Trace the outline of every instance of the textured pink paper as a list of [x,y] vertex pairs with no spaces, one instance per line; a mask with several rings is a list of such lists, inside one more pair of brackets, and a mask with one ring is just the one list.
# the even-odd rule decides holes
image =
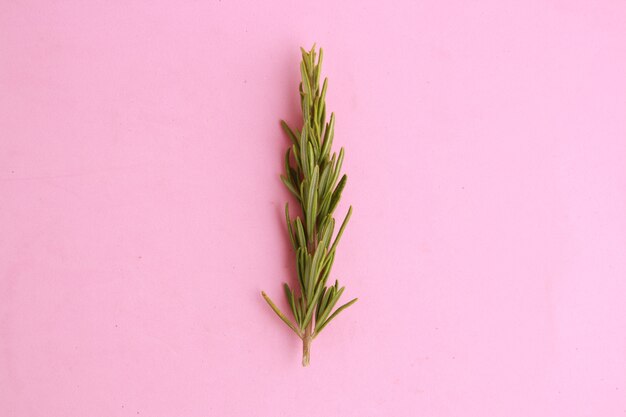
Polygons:
[[[182,416],[257,416],[618,417],[626,414],[626,6],[620,1],[441,2],[280,1],[134,2],[119,1],[1,2],[0,11],[0,417]],[[313,344],[311,368],[300,368],[301,344],[261,300],[262,289],[285,306],[280,283],[295,277],[282,215],[288,194],[278,179],[287,140],[280,132],[278,118],[298,123],[298,48],[315,42],[325,48],[325,74],[329,76],[328,106],[337,113],[336,144],[346,146],[345,170],[350,177],[338,215],[352,203],[355,212],[339,249],[333,276],[347,286],[345,300],[358,295],[360,301],[336,319]]]

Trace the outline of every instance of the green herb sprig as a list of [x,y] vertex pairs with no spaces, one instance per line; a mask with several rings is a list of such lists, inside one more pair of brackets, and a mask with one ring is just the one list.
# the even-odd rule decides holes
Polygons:
[[348,211],[334,239],[335,221],[333,214],[347,181],[347,175],[340,175],[345,150],[340,148],[339,155],[330,152],[334,133],[335,117],[332,112],[327,122],[325,99],[328,83],[326,77],[321,88],[319,84],[324,50],[320,49],[318,58],[314,45],[310,51],[302,50],[300,94],[303,119],[302,131],[292,129],[282,120],[281,125],[292,143],[284,156],[285,172],[280,179],[297,200],[302,209],[303,219],[299,217],[291,218],[288,202],[284,208],[289,237],[296,255],[296,264],[299,292],[284,283],[284,290],[294,321],[287,317],[263,291],[262,295],[273,310],[303,341],[302,366],[308,366],[310,361],[310,348],[312,340],[341,312],[356,302],[356,298],[342,305],[332,312],[344,291],[336,279],[332,285],[326,286],[333,264],[337,246],[352,213],[352,206]]

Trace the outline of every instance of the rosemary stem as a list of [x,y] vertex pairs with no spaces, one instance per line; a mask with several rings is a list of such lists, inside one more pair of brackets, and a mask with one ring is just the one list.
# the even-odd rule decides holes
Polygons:
[[302,366],[307,367],[310,362],[310,348],[312,340],[312,326],[313,325],[309,324],[305,331],[304,337],[302,338],[303,342],[303,347]]

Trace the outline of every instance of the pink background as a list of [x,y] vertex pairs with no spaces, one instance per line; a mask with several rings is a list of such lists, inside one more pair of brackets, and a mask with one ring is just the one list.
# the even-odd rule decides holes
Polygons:
[[[618,1],[361,2],[223,2],[1,2],[0,13],[0,417],[125,416],[603,416],[626,415],[626,3]],[[301,345],[259,297],[263,289],[284,306],[280,284],[295,277],[282,217],[287,192],[278,179],[287,140],[280,132],[278,119],[298,123],[298,46],[324,46],[329,107],[337,113],[336,144],[346,146],[345,170],[350,177],[338,215],[352,203],[355,212],[340,247],[333,276],[347,286],[345,298],[361,298],[314,341],[311,368],[300,368]]]

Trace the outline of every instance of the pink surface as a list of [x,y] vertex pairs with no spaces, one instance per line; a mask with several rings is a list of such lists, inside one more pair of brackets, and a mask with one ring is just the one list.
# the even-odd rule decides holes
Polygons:
[[[134,416],[569,416],[625,416],[626,412],[626,4],[617,1],[445,2],[311,2],[297,6],[292,2],[4,2],[0,6],[0,403],[1,417]],[[278,118],[298,122],[298,48],[315,42],[325,48],[325,73],[330,79],[328,106],[337,113],[336,144],[346,146],[345,170],[350,177],[338,214],[352,204],[356,209],[339,249],[334,276],[347,286],[346,298],[361,298],[314,342],[310,369],[300,368],[300,343],[262,301],[262,288],[284,305],[280,283],[295,276],[281,214],[288,194],[278,179],[287,140],[280,132]]]

